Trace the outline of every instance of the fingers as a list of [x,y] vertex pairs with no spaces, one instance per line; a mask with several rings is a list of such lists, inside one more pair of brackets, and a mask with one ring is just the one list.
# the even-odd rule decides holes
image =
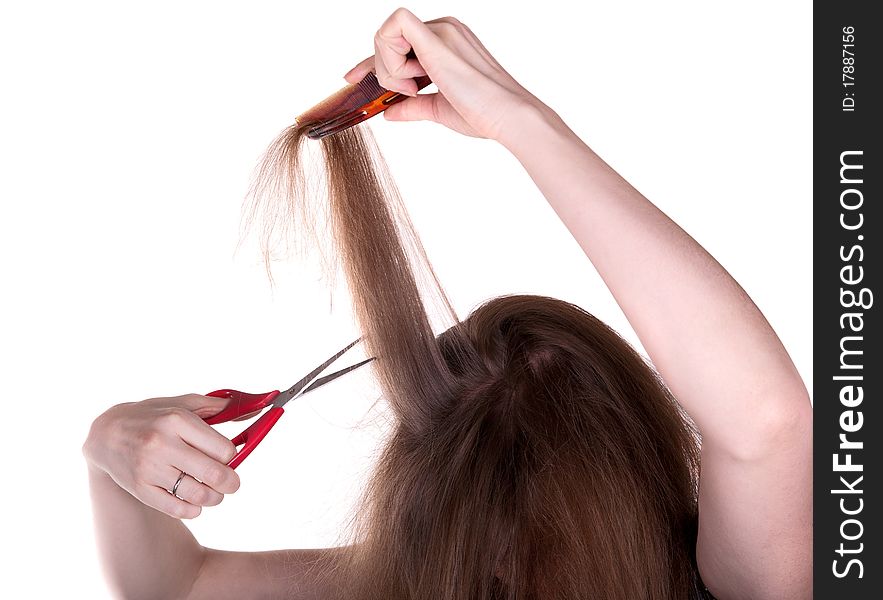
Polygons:
[[[387,45],[383,40],[375,39],[375,50],[379,59],[375,61],[376,76],[379,84],[386,89],[410,96],[415,96],[418,90],[416,82],[404,75],[404,69],[408,59],[391,45]],[[404,53],[411,49],[409,47]]]
[[414,97],[406,99],[389,107],[384,111],[384,115],[387,120],[394,121],[416,121],[425,120],[438,121],[437,108],[437,103],[441,95],[434,93],[430,94],[420,94]]
[[177,414],[178,421],[175,425],[175,430],[180,438],[190,446],[221,463],[227,464],[236,454],[236,447],[231,441],[208,425],[200,418],[192,413],[184,411]]
[[172,495],[166,489],[155,486],[145,486],[139,495],[139,499],[144,503],[174,518],[183,519],[192,519],[198,516],[201,512],[201,507],[180,499]]
[[[239,477],[233,469],[226,465],[226,461],[221,462],[207,455],[202,451],[187,444],[180,444],[173,449],[170,458],[171,465],[195,479],[194,483],[202,483],[216,492],[223,494],[235,493],[239,488],[240,484]],[[188,485],[191,489],[194,486]]]
[[408,58],[399,68],[395,73],[396,77],[412,79],[418,77],[428,75],[420,62],[414,58]]
[[442,41],[431,31],[429,27],[408,10],[400,7],[381,26],[375,36],[375,70],[379,84],[387,89],[412,96],[417,94],[417,85],[413,78],[417,75],[408,75],[415,70],[414,59],[408,59],[407,54],[413,49],[425,69],[427,60],[432,61],[435,57],[448,56],[450,52]]
[[[362,80],[367,74],[375,70],[375,57],[371,56],[358,64],[344,75],[344,79],[351,84],[355,84]],[[418,60],[413,58],[408,58],[401,66],[396,75],[403,78],[413,78],[426,76],[426,71]]]
[[[181,474],[181,470],[168,464],[161,465],[154,463],[149,470],[149,474],[143,473],[133,487],[127,489],[141,502],[174,518],[183,519],[191,519],[200,515],[202,506],[215,506],[223,500],[223,495],[185,474],[175,490],[175,484]],[[174,488],[175,494],[170,493]]]
[[[216,506],[222,502],[224,495],[215,490],[185,473],[184,477],[180,481],[174,495],[178,498],[195,506],[203,507],[206,506]],[[171,482],[177,481],[177,476],[180,475],[180,470],[169,468],[169,477],[174,477]]]
[[357,83],[363,79],[368,73],[374,70],[374,64],[375,58],[373,54],[359,63],[344,75],[344,78],[348,83],[353,84]]
[[195,414],[201,418],[206,418],[215,414],[224,409],[230,399],[213,397],[196,394],[187,394],[174,397],[152,399],[145,402],[151,402],[154,406],[163,407],[171,409],[183,409]]

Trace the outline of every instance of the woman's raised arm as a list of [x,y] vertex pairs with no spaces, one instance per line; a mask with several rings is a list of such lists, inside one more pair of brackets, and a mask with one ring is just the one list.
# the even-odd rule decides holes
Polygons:
[[698,560],[705,584],[720,598],[811,598],[812,534],[812,413],[807,391],[784,347],[760,311],[729,273],[681,228],[631,186],[552,115],[537,111],[523,119],[520,131],[507,142],[599,272],[628,319],[668,387],[696,423],[703,437],[700,476]]
[[[758,308],[728,272],[692,238],[619,175],[574,134],[554,112],[521,87],[496,62],[469,29],[452,17],[424,23],[402,8],[385,22],[375,37],[376,54],[353,69],[346,78],[353,82],[375,67],[381,86],[412,95],[415,89],[410,78],[426,73],[435,81],[440,93],[416,96],[386,110],[388,120],[434,120],[462,133],[498,140],[517,157],[593,263],[633,327],[665,382],[699,427],[703,437],[700,488],[700,526],[697,552],[701,574],[708,588],[719,598],[783,599],[811,597],[812,500],[811,409],[807,391],[783,345]],[[413,47],[418,60],[405,57]]]

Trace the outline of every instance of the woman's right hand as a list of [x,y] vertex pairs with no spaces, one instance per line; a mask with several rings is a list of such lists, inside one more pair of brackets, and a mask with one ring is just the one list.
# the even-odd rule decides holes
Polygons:
[[[239,476],[227,464],[237,452],[232,442],[202,420],[219,412],[225,407],[227,400],[191,394],[171,398],[157,398],[114,406],[98,417],[93,423],[82,451],[91,468],[104,472],[122,488],[146,505],[176,518],[193,518],[199,515],[203,506],[214,506],[221,502],[224,494],[234,493],[240,486]],[[182,471],[187,474],[181,481],[174,497],[170,492]]]

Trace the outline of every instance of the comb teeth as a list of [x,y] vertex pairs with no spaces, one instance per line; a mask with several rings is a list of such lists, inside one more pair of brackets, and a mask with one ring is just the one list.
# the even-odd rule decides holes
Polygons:
[[369,72],[357,85],[359,91],[365,95],[368,99],[373,100],[389,91],[381,87],[377,81],[375,73]]
[[347,113],[329,121],[320,124],[308,130],[307,137],[311,139],[319,139],[326,136],[341,131],[359,123],[367,117],[368,113],[364,110],[353,113]]

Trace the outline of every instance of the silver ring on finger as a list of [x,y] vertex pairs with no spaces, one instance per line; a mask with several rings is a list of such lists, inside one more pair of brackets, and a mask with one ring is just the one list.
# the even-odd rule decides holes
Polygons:
[[167,490],[178,499],[184,499],[177,495],[177,491],[182,481],[187,474],[182,470],[175,483],[171,490]]

